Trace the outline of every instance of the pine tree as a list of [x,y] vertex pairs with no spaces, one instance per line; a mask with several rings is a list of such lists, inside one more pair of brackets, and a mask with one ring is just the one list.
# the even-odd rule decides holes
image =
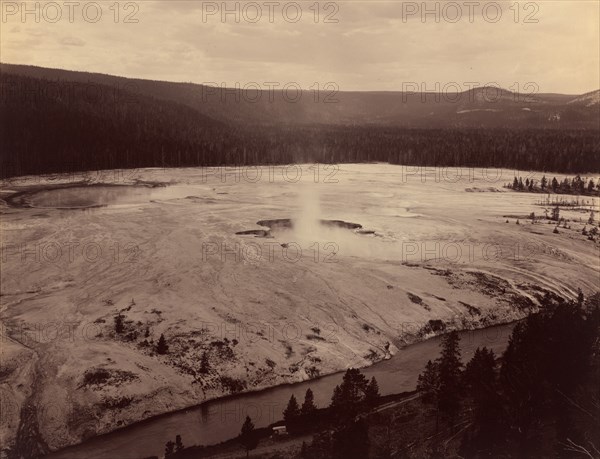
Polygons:
[[418,376],[417,389],[421,394],[424,403],[437,403],[437,396],[439,388],[439,371],[437,362],[433,362],[429,359],[423,372]]
[[546,175],[544,175],[541,180],[541,187],[542,191],[544,191],[547,185],[547,180],[545,176]]
[[475,352],[472,358],[465,367],[464,378],[468,387],[473,388],[490,388],[494,386],[495,374],[495,356],[493,351],[489,350],[485,347],[481,348],[478,347]]
[[156,347],[156,352],[159,354],[163,355],[167,353],[168,353],[168,346],[166,342],[166,340],[163,334],[161,334]]
[[578,288],[577,305],[581,308],[583,305],[585,297],[581,289],[582,288]]
[[173,441],[169,440],[165,445],[165,458],[167,458],[173,455],[174,454],[175,444]]
[[454,331],[444,336],[442,340],[442,353],[438,360],[439,372],[438,408],[440,413],[446,417],[451,424],[452,424],[459,410],[461,397],[461,369],[462,365],[460,357],[459,340],[458,332]]
[[497,430],[497,426],[501,417],[501,402],[497,380],[496,367],[496,358],[493,351],[485,348],[477,348],[473,357],[468,363],[465,369],[464,376],[465,383],[469,391],[469,395],[474,404],[475,419],[479,430],[475,439],[470,441],[475,442],[481,447],[490,447],[492,442],[492,436]]
[[591,178],[588,183],[587,190],[589,193],[593,193],[595,185],[593,180]]
[[124,319],[120,312],[114,318],[115,332],[118,334],[122,334],[124,330]]
[[246,452],[246,457],[248,457],[251,450],[255,449],[258,445],[259,440],[256,434],[254,425],[250,417],[247,416],[241,430],[241,433],[239,439],[244,448]]
[[296,399],[294,395],[291,395],[290,399],[286,408],[283,413],[284,419],[288,427],[294,423],[300,415],[300,409]]
[[556,192],[558,190],[559,184],[556,178],[555,177],[552,179],[551,186],[553,191]]
[[316,407],[314,401],[314,395],[311,389],[309,388],[308,388],[305,394],[305,396],[303,404],[301,408],[301,414],[304,416],[309,416],[313,414],[316,410]]
[[184,449],[184,444],[183,446],[181,435],[176,435],[175,446],[175,451],[178,452]]
[[376,378],[373,376],[366,388],[365,393],[365,401],[368,403],[372,403],[377,400],[380,396],[379,387]]
[[346,371],[346,372],[340,385],[335,388],[333,393],[331,407],[334,408],[334,412],[341,422],[346,422],[355,417],[358,411],[360,403],[364,400],[366,389],[369,381],[361,374],[360,370],[351,368]]
[[361,401],[362,399],[368,383],[366,379],[359,369],[350,368],[346,371],[341,385],[342,397],[345,404],[354,405]]
[[343,405],[342,393],[342,389],[338,384],[334,389],[332,397],[330,406],[333,407],[338,407]]
[[580,194],[583,194],[585,189],[585,182],[581,179],[580,175],[578,175],[573,179],[572,184],[572,186],[573,190]]
[[519,190],[523,190],[524,188],[524,184],[521,177],[519,177],[518,184],[518,186]]
[[200,368],[200,373],[204,374],[208,373],[209,369],[209,365],[208,358],[206,351],[204,351],[201,357]]
[[594,223],[594,211],[592,210],[591,209],[590,214],[588,221],[588,224],[593,225]]
[[513,182],[512,189],[514,190],[518,190],[519,186],[519,182],[516,176],[515,175]]

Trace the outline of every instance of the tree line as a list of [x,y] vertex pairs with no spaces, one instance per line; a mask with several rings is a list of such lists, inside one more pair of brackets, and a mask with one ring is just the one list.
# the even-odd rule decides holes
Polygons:
[[429,361],[418,381],[418,388],[424,404],[434,410],[436,418],[436,431],[441,423],[455,431],[458,415],[467,411],[472,412],[469,428],[463,436],[459,454],[463,457],[579,457],[587,451],[591,457],[598,457],[600,442],[600,406],[598,402],[598,386],[600,319],[600,294],[585,302],[581,290],[576,301],[553,301],[546,296],[541,313],[530,316],[514,328],[507,347],[500,359],[487,347],[478,348],[466,366],[462,365],[458,334],[454,331],[443,338],[441,356],[435,361]]
[[[450,437],[460,434],[458,455],[467,458],[500,457],[598,457],[600,442],[600,405],[598,401],[598,379],[600,368],[600,292],[586,300],[580,289],[577,300],[569,301],[547,294],[542,301],[542,312],[532,315],[514,327],[506,349],[500,357],[486,347],[477,348],[469,361],[463,365],[458,332],[454,331],[442,337],[440,358],[428,362],[418,379],[417,390],[425,407],[432,410],[436,419],[434,432],[422,432],[422,440],[437,434],[443,428],[449,429]],[[375,406],[380,397],[376,378],[369,381],[356,369],[348,369],[340,385],[335,387],[328,410],[328,424],[322,425],[310,444],[302,443],[300,458],[313,459],[339,458],[360,459],[370,457],[391,457],[389,445],[372,445],[369,434],[369,408]],[[293,395],[284,413],[285,423],[291,434],[303,433],[318,424],[312,393],[309,388],[301,408]],[[444,457],[442,444],[434,444],[428,450],[430,458]],[[251,419],[247,417],[240,440],[252,439]],[[370,450],[374,446],[380,446],[375,452]],[[248,445],[255,449],[257,442]],[[466,417],[468,422],[457,422]]]
[[526,178],[524,182],[522,177],[514,177],[512,184],[508,184],[507,187],[515,191],[528,192],[537,192],[563,194],[596,195],[600,194],[600,181],[596,184],[593,179],[587,180],[578,175],[570,179],[566,176],[562,181],[558,181],[554,176],[551,181],[544,175],[539,182],[533,179]]
[[[367,457],[369,446],[367,424],[361,419],[356,419],[357,415],[375,406],[380,398],[379,384],[374,376],[369,381],[358,369],[350,368],[345,372],[341,384],[334,388],[329,407],[323,410],[318,410],[314,402],[314,395],[311,389],[307,389],[302,407],[293,394],[283,412],[285,428],[290,435],[296,435],[315,430],[319,426],[328,426],[333,422],[337,427],[332,435],[319,436],[310,446],[305,443],[302,445],[301,456],[315,458],[325,454],[325,457],[344,459],[361,458]],[[251,418],[247,417],[241,430],[240,441],[247,454],[258,446],[258,441]]]
[[[307,388],[301,406],[295,396],[291,395],[283,414],[282,422],[274,424],[285,426],[287,434],[293,436],[313,432],[325,431],[325,434],[318,433],[310,445],[303,443],[300,457],[309,458],[364,459],[369,450],[368,425],[361,416],[379,403],[381,397],[377,380],[373,376],[369,381],[358,369],[350,368],[345,373],[340,384],[334,388],[329,406],[322,408],[316,406],[312,389]],[[251,451],[255,450],[262,439],[270,434],[270,429],[257,429],[251,417],[247,415],[236,440],[248,457]],[[169,440],[165,445],[165,459],[182,459],[204,457],[206,451],[201,447],[184,448],[181,437],[177,435],[175,441]],[[331,426],[336,426],[332,433]]]
[[321,162],[326,163],[376,162],[433,167],[490,167],[535,170],[553,170],[568,173],[594,172],[599,170],[596,159],[600,151],[600,138],[597,130],[549,129],[476,129],[459,128],[435,129],[413,129],[367,124],[347,126],[322,124],[276,125],[254,125],[217,121],[186,105],[139,94],[129,94],[123,89],[116,98],[112,86],[97,85],[98,93],[94,99],[77,94],[66,97],[58,91],[42,89],[55,83],[41,79],[9,74],[0,74],[0,87],[20,87],[19,94],[3,94],[0,98],[0,147],[5,154],[0,158],[1,177],[36,174],[151,167],[233,166]]

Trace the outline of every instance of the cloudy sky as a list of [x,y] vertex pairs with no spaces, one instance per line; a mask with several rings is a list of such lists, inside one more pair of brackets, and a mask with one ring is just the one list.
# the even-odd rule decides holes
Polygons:
[[467,90],[471,83],[496,84],[515,90],[533,82],[538,92],[582,93],[600,88],[600,2],[570,0],[520,1],[427,2],[427,12],[421,2],[382,1],[294,2],[237,2],[239,14],[222,15],[225,9],[236,11],[236,2],[166,1],[81,2],[71,7],[63,2],[38,2],[38,19],[35,3],[29,3],[25,12],[22,2],[3,2],[0,38],[0,61],[9,63],[27,64],[162,80],[235,85],[296,82],[305,87],[334,81],[341,90],[401,90],[409,84],[417,83],[429,91],[452,83]]

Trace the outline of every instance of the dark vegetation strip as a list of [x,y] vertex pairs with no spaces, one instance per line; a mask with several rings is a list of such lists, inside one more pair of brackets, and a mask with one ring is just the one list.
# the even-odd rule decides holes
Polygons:
[[[93,100],[76,94],[66,99],[54,89],[51,81],[2,72],[0,76],[0,87],[5,88],[19,87],[18,95],[4,94],[0,98],[0,150],[7,153],[0,158],[1,177],[35,174],[152,167],[231,166],[322,162],[327,163],[383,162],[417,166],[464,167],[487,167],[584,173],[599,171],[600,136],[598,129],[503,128],[451,127],[423,129],[361,123],[347,126],[330,124],[252,125],[246,122],[218,121],[185,104],[146,95],[122,93],[115,98],[113,86],[98,85],[98,98]],[[43,91],[44,84],[51,87]]]

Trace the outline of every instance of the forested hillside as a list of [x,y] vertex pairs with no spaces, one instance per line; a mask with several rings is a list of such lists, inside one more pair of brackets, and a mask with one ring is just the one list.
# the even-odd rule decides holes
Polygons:
[[577,98],[561,95],[538,95],[534,101],[502,90],[491,109],[485,87],[463,94],[464,101],[449,103],[445,96],[393,93],[336,93],[336,103],[315,102],[312,92],[296,103],[286,101],[280,92],[273,93],[273,103],[265,93],[258,104],[230,94],[223,98],[219,91],[198,85],[127,79],[113,76],[2,64],[0,78],[1,175],[5,177],[32,174],[119,168],[271,164],[319,161],[333,163],[378,161],[421,166],[484,166],[576,173],[600,171],[597,159],[600,152],[599,106],[594,92]]

